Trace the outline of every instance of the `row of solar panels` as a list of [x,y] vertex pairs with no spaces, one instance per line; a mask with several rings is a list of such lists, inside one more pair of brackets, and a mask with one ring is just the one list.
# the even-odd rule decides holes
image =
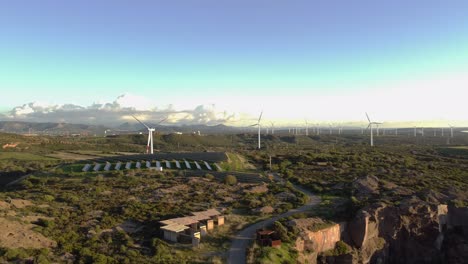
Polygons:
[[[100,163],[96,163],[93,165],[88,163],[83,166],[82,171],[87,172],[91,170],[94,171],[100,171],[121,170],[124,163],[119,161],[113,165],[113,163],[107,162],[104,164]],[[212,166],[206,161],[200,161],[200,163],[194,161],[195,168],[192,168],[192,165],[186,160],[180,162],[176,160],[175,163],[175,169],[182,169],[182,163],[186,169],[210,170],[211,171],[213,170]],[[162,170],[163,163],[167,169],[172,169],[173,167],[170,161],[155,161],[154,164],[150,161],[136,161],[134,167],[134,168],[141,169],[143,165],[147,168],[154,168],[158,170]],[[125,163],[124,169],[131,169],[134,162],[129,161]],[[213,164],[217,171],[222,171],[221,167],[216,163]]]
[[96,158],[88,161],[89,162],[99,162],[103,163],[107,162],[111,162],[113,163],[118,161],[125,162],[129,161],[152,160],[186,160],[184,159],[193,160],[205,160],[211,162],[220,162],[228,160],[226,153],[222,152],[183,152],[177,153],[166,153],[144,154],[129,155],[119,156],[113,156]]

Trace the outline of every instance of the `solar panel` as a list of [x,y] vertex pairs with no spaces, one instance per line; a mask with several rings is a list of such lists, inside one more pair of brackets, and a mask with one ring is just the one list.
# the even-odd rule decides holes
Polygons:
[[200,165],[195,161],[196,162],[194,162],[197,168],[197,169],[201,170],[202,169]]
[[90,164],[86,164],[83,168],[82,171],[85,172],[86,172],[90,169],[91,165]]
[[211,166],[205,161],[204,162],[204,163],[208,170],[212,170]]
[[120,170],[122,163],[120,162],[118,162],[115,167],[115,170]]
[[107,162],[106,163],[106,164],[104,168],[105,171],[109,171],[110,167],[111,167],[111,163]]
[[130,161],[126,163],[125,168],[126,169],[130,169],[131,167],[132,161],[131,163]]
[[181,165],[180,165],[179,161],[176,160],[175,163],[177,168],[180,169],[181,169]]
[[215,168],[216,166],[217,171],[223,171],[221,167],[216,163],[214,163]]
[[137,161],[135,167],[139,169],[140,167],[141,169],[141,162],[138,161],[138,163]]
[[151,165],[150,161],[146,161],[146,167],[149,168],[151,167]]
[[171,165],[169,161],[164,162],[166,163],[166,168],[171,168]]
[[185,164],[188,169],[191,169],[190,163],[189,162],[185,160]]
[[93,170],[95,171],[99,171],[100,167],[101,169],[101,165],[102,164],[98,163],[94,166]]

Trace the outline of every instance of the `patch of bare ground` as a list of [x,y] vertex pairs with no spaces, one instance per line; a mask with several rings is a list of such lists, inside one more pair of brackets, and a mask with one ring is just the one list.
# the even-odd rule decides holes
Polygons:
[[23,208],[28,206],[32,206],[33,204],[32,202],[28,200],[18,199],[11,199],[11,200],[10,204],[17,208]]
[[20,222],[11,220],[4,218],[0,217],[0,247],[9,248],[50,248],[56,246],[56,242],[47,238],[41,234],[33,231],[34,224],[24,224]]

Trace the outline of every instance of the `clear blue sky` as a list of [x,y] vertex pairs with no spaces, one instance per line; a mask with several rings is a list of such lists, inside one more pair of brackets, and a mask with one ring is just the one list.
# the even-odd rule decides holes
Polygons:
[[0,2],[0,109],[35,101],[88,105],[97,100],[111,101],[124,92],[147,96],[154,99],[177,100],[182,96],[193,96],[194,100],[205,95],[216,96],[218,106],[224,103],[218,99],[245,93],[258,96],[266,93],[277,97],[293,93],[301,96],[366,90],[404,81],[421,80],[443,74],[468,75],[468,1],[401,0],[385,1],[366,0],[350,1],[337,0],[271,1],[240,0],[232,1],[208,0],[133,1],[105,0],[56,1],[48,0],[35,1],[15,0]]

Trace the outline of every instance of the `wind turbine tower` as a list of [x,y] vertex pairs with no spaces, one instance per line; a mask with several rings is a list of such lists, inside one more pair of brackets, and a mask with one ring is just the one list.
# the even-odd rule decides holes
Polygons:
[[[148,140],[146,152],[148,154],[152,154],[154,153],[153,142],[153,133],[155,130],[155,128],[151,128],[134,116],[132,114],[132,117],[138,121],[141,124],[148,129]],[[168,118],[164,118],[164,119],[158,122],[157,124],[159,124],[166,120]]]
[[261,124],[260,124],[263,112],[263,110],[260,114],[259,118],[256,124],[251,125],[251,127],[257,126],[258,128],[258,149],[261,149]]
[[370,138],[370,144],[372,148],[374,146],[373,139],[373,125],[378,125],[383,123],[376,122],[372,122],[367,113],[366,112],[366,116],[369,122],[369,124],[367,128],[369,129],[370,127],[370,133],[371,131]]
[[449,137],[453,138],[453,126],[449,124],[450,130],[450,134],[451,136]]
[[305,122],[306,126],[305,131],[305,135],[308,136],[308,123],[306,119]]

